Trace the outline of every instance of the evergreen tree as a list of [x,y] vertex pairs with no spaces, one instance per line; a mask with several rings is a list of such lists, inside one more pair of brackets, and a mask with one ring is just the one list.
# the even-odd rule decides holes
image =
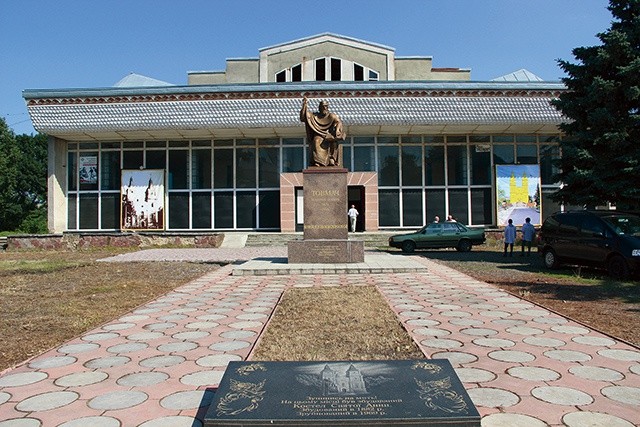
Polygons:
[[557,61],[568,76],[562,80],[569,90],[552,102],[567,119],[560,127],[566,136],[561,143],[562,155],[559,163],[560,171],[555,178],[565,184],[551,197],[556,200],[575,205],[597,206],[611,202],[622,208],[640,209],[640,94],[640,0],[610,0],[609,8],[614,18],[607,32],[597,34],[603,45],[576,48],[571,52],[579,62],[575,64],[562,60]]

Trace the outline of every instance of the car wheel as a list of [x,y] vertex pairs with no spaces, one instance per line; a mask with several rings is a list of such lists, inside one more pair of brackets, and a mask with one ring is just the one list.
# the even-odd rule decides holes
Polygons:
[[619,255],[614,255],[609,261],[607,266],[608,272],[610,276],[616,279],[624,279],[628,278],[630,273],[628,265],[626,261],[623,257]]
[[555,252],[551,249],[546,249],[543,254],[543,258],[545,267],[550,268],[550,269],[555,268],[559,265],[558,258]]
[[465,240],[460,240],[456,248],[458,251],[463,252],[469,252],[472,248],[472,244],[470,240],[464,239]]
[[402,251],[406,253],[411,253],[415,251],[416,246],[415,242],[409,240],[402,243]]

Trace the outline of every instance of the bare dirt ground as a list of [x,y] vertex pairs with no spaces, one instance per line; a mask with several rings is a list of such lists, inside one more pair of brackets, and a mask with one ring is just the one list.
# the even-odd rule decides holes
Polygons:
[[211,264],[155,262],[117,264],[96,262],[97,259],[115,255],[114,251],[89,251],[67,252],[45,251],[22,251],[18,252],[0,252],[0,371],[41,353],[103,323],[113,319],[177,287],[194,279],[219,266]]
[[[214,269],[218,265],[181,262],[147,262],[122,264],[100,263],[95,260],[115,255],[115,251],[97,251],[60,252],[48,251],[0,252],[0,372],[118,316]],[[320,289],[301,294],[286,294],[259,346],[260,356],[271,360],[314,359],[325,357],[327,351],[342,358],[411,358],[416,350],[377,291],[365,287]],[[481,247],[467,253],[441,250],[415,252],[506,290],[608,334],[640,346],[640,281],[612,281],[602,272],[589,269],[565,268],[554,271],[545,271],[539,256],[506,258],[490,247]],[[325,307],[335,308],[317,314],[318,300]],[[326,328],[319,328],[317,320],[321,314]],[[344,312],[353,312],[359,315],[344,317]],[[354,343],[363,343],[364,347],[356,347]],[[345,310],[345,304],[356,304]],[[313,347],[319,341],[322,348]],[[284,337],[293,341],[284,343]]]

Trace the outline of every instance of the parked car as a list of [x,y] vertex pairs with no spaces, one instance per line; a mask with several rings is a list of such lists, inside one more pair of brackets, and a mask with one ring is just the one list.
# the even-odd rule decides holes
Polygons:
[[538,241],[538,248],[543,257],[544,263],[547,268],[554,268],[563,263],[582,265],[588,265],[606,268],[610,276],[621,279],[628,277],[632,274],[640,272],[640,216],[633,214],[616,211],[588,211],[572,211],[555,213],[545,220],[540,230]]
[[397,248],[401,248],[403,252],[410,253],[419,248],[455,248],[459,251],[463,252],[467,252],[471,250],[473,245],[478,245],[484,243],[486,239],[483,228],[469,228],[457,222],[445,222],[443,223],[433,223],[429,224],[417,231],[412,233],[391,236],[389,239],[389,246]]

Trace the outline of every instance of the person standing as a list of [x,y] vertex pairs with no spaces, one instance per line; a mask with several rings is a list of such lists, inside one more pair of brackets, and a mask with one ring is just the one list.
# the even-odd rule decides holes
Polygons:
[[509,218],[508,224],[505,228],[504,233],[504,252],[503,256],[505,257],[507,256],[508,248],[510,248],[510,256],[513,257],[513,249],[515,241],[516,235],[516,229],[513,224],[513,220]]
[[531,221],[529,217],[527,217],[524,224],[523,224],[521,229],[522,235],[522,249],[521,256],[524,256],[525,252],[525,245],[528,249],[528,254],[530,257],[531,251],[532,243],[535,237],[535,232],[536,234],[535,227],[529,222]]
[[352,232],[355,232],[356,230],[357,216],[358,218],[359,213],[355,207],[355,205],[351,205],[351,207],[348,211],[348,215],[350,223],[350,228]]

